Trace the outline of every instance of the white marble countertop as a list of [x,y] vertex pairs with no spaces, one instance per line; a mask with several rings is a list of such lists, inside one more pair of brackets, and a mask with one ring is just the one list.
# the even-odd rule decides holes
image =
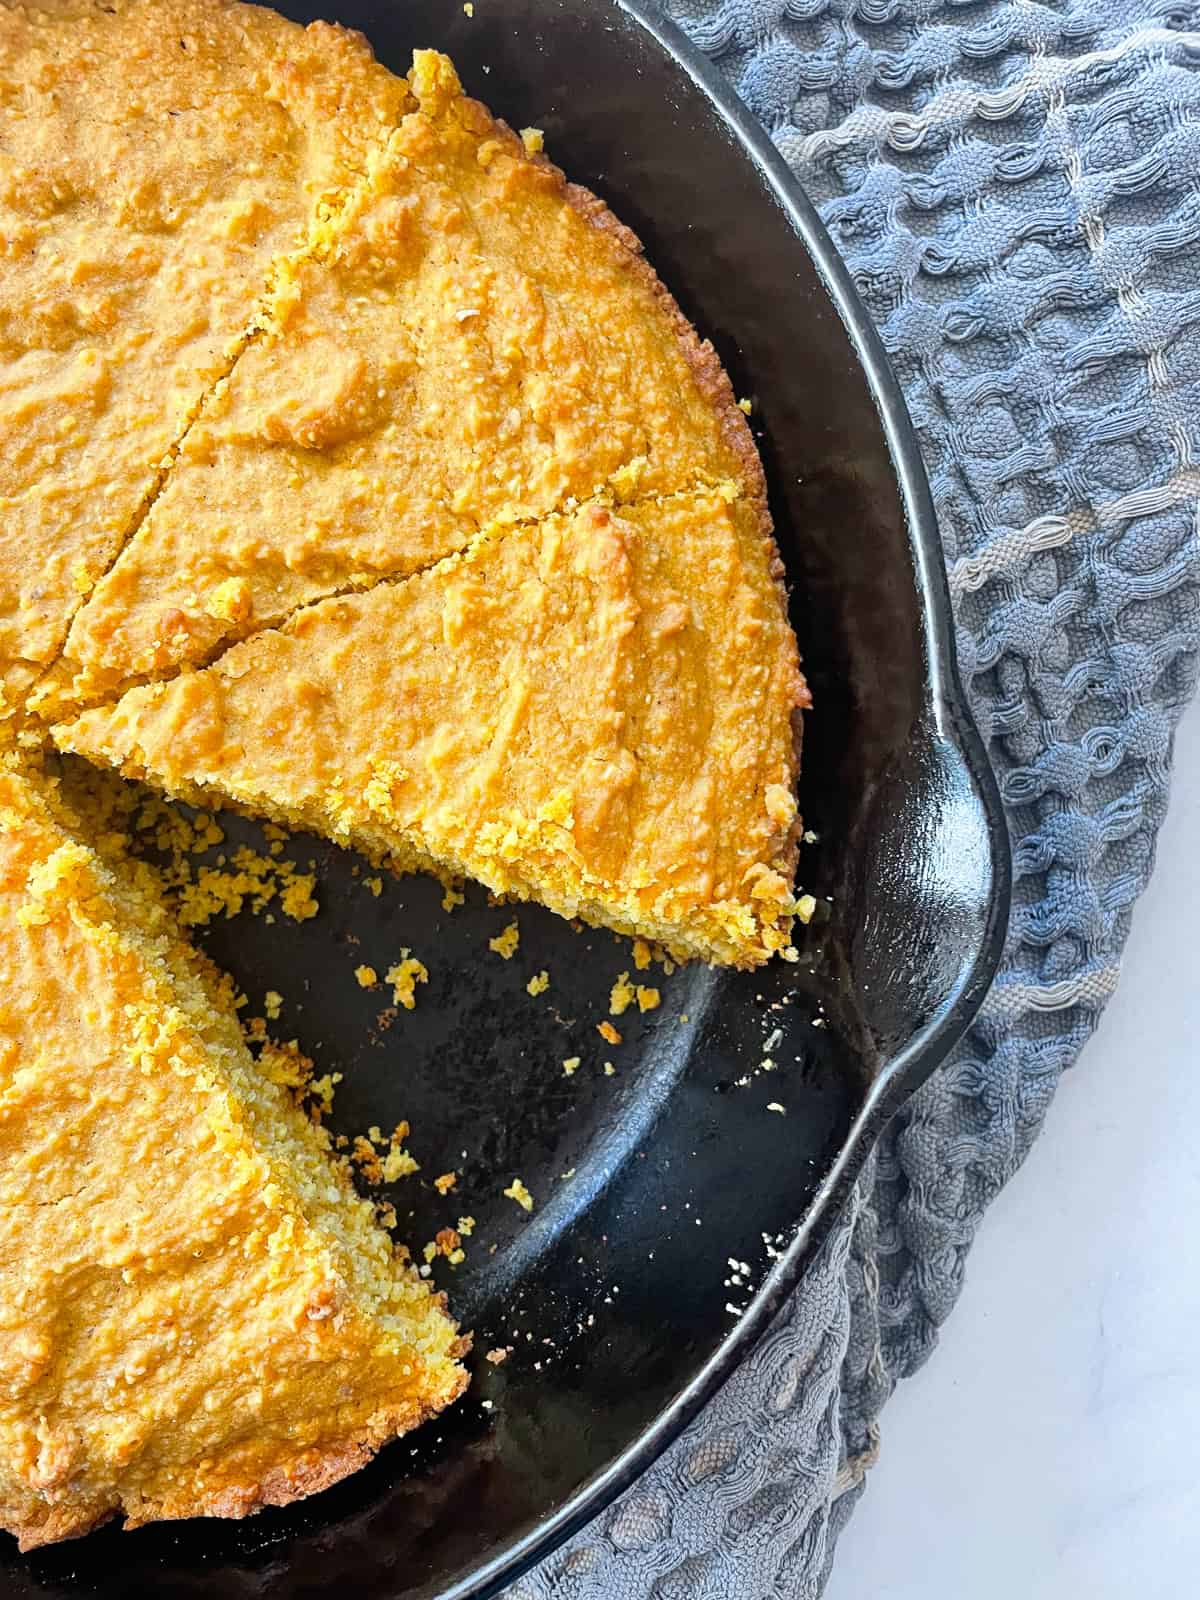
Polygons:
[[1067,1074],[1028,1162],[986,1216],[971,1256],[962,1297],[928,1365],[894,1395],[882,1418],[881,1456],[840,1545],[825,1600],[1179,1600],[1200,1588],[1200,1207],[1200,714],[1193,710],[1178,733],[1170,810],[1160,837],[1157,869],[1135,912],[1120,987],[1076,1066]]

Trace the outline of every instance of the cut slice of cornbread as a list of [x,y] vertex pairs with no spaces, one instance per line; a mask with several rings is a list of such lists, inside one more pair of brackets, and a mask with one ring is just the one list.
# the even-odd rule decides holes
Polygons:
[[267,290],[272,261],[307,247],[342,206],[407,105],[406,85],[376,63],[361,38],[321,23],[305,30],[268,10],[228,0],[45,0],[40,4],[0,4],[0,521],[0,687],[12,709],[62,644],[71,615],[109,566],[159,487],[170,453],[207,392],[231,369]]
[[600,205],[463,94],[450,62],[433,52],[417,52],[410,78],[413,103],[374,169],[369,189],[331,248],[280,272],[267,332],[244,355],[184,440],[169,480],[142,527],[76,619],[44,710],[54,715],[209,659],[231,641],[281,621],[301,604],[419,570],[466,545],[483,527],[535,519],[610,487],[619,499],[642,498],[732,479],[749,496],[762,496],[761,470],[742,414],[710,346],[699,341],[640,254],[636,240]]
[[354,1470],[381,1445],[455,1399],[465,1385],[457,1333],[437,1298],[401,1260],[309,1121],[251,1060],[225,996],[145,888],[115,876],[63,821],[52,792],[8,765],[0,766],[0,1520],[27,1548],[78,1533],[121,1513],[129,1524],[197,1514],[237,1516],[310,1493]]
[[484,536],[468,551],[418,577],[318,603],[233,648],[211,667],[143,688],[54,731],[59,745],[206,804],[224,801],[391,856],[394,865],[468,875],[498,892],[539,900],[558,912],[660,942],[679,955],[754,966],[788,943],[796,828],[796,712],[808,700],[780,590],[777,557],[761,507],[726,486],[620,508],[597,502],[533,526]]

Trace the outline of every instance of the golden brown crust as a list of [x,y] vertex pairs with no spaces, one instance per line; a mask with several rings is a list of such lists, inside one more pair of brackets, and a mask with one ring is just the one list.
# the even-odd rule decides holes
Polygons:
[[[0,1516],[23,1553],[56,1542],[83,1536],[119,1516],[127,1532],[157,1520],[175,1520],[198,1516],[241,1519],[268,1507],[282,1507],[324,1490],[356,1472],[390,1442],[419,1427],[459,1398],[469,1385],[469,1375],[463,1371],[455,1388],[438,1404],[415,1404],[380,1415],[351,1435],[326,1444],[294,1461],[274,1466],[252,1479],[233,1481],[198,1496],[184,1495],[168,1501],[138,1503],[135,1510],[115,1505],[102,1509],[52,1508],[44,1519],[22,1522]],[[457,1355],[466,1355],[471,1340],[460,1340]]]
[[468,1387],[470,1377],[464,1370],[455,1389],[436,1405],[416,1404],[380,1415],[349,1436],[326,1444],[297,1461],[273,1467],[251,1481],[231,1482],[200,1497],[141,1507],[136,1514],[125,1513],[125,1528],[130,1530],[156,1520],[204,1516],[240,1519],[267,1507],[281,1507],[324,1490],[358,1471],[386,1444],[418,1428],[456,1401]]
[[626,255],[628,270],[635,281],[648,290],[674,333],[697,386],[717,418],[730,456],[738,463],[740,484],[747,497],[759,499],[766,510],[767,490],[762,464],[745,416],[738,403],[730,380],[710,340],[700,337],[648,259],[639,236],[613,212],[607,203],[586,187],[570,179],[544,152],[529,153],[515,131],[476,99],[467,102],[478,117],[489,123],[496,136],[551,177],[570,206],[600,233],[619,244]]
[[710,340],[701,338],[646,257],[639,237],[615,216],[606,203],[585,187],[568,181],[557,168],[553,168],[571,205],[592,225],[620,242],[629,253],[629,271],[653,293],[660,310],[672,327],[699,390],[718,419],[726,447],[738,464],[741,485],[747,497],[760,500],[770,528],[765,475],[745,416],[736,399],[730,380]]

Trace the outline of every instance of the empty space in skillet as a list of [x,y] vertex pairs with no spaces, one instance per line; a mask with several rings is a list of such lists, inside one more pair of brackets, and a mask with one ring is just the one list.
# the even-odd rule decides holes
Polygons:
[[[634,970],[629,941],[570,926],[534,906],[491,906],[477,887],[449,914],[432,879],[385,880],[378,898],[363,888],[364,863],[324,842],[295,837],[285,855],[316,867],[321,914],[311,922],[214,921],[198,940],[258,1006],[268,988],[284,996],[274,1036],[297,1039],[322,1071],[342,1072],[330,1125],[348,1136],[408,1119],[421,1174],[382,1188],[413,1251],[463,1214],[477,1219],[458,1269],[435,1266],[455,1311],[476,1334],[473,1387],[455,1409],[316,1499],[237,1523],[165,1524],[18,1557],[5,1546],[2,1594],[319,1594],[352,1582],[371,1595],[479,1593],[498,1584],[514,1552],[526,1559],[582,1486],[602,1473],[613,1491],[668,1406],[678,1424],[702,1397],[696,1382],[719,1354],[731,1361],[730,1333],[839,1160],[847,1176],[863,1145],[849,1137],[874,1082],[921,1031],[936,1023],[994,933],[996,890],[986,808],[944,727],[930,663],[929,588],[922,594],[893,459],[861,361],[790,218],[710,102],[619,6],[590,0],[476,0],[472,19],[452,0],[421,4],[281,5],[300,22],[320,16],[363,29],[386,65],[404,72],[414,44],[447,50],[469,90],[516,126],[541,126],[550,158],[614,205],[702,335],[712,337],[739,393],[751,396],[800,643],[817,706],[807,723],[800,803],[820,842],[802,851],[798,883],[819,898],[818,917],[795,935],[801,960],[752,972]],[[365,962],[382,973],[407,948],[429,968],[414,1009],[381,1024],[389,993],[361,989],[353,970]],[[662,992],[658,1009],[615,1017],[621,1044],[600,1038],[613,981],[621,971]],[[521,943],[506,962],[487,943],[515,918]],[[501,1192],[517,1176],[536,1199],[529,1216]],[[253,824],[221,818],[231,837],[261,841]],[[460,1176],[446,1197],[430,1181],[448,1170]],[[551,986],[537,997],[525,985],[544,968]],[[513,1354],[494,1367],[484,1352],[509,1345]]]

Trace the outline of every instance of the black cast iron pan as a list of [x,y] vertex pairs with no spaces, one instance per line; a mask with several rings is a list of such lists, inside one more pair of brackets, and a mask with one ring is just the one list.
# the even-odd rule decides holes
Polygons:
[[[675,29],[632,0],[474,0],[473,18],[454,0],[314,0],[280,7],[302,22],[323,16],[364,30],[384,62],[403,72],[414,44],[448,49],[469,88],[514,125],[542,127],[550,155],[634,228],[687,314],[715,343],[741,395],[750,395],[815,710],[807,721],[801,803],[819,842],[802,852],[801,882],[819,901],[796,962],[742,975],[695,968],[633,976],[662,990],[658,1010],[625,1013],[619,1047],[596,1034],[616,975],[632,968],[628,945],[520,907],[520,948],[505,962],[486,943],[515,915],[475,892],[448,914],[432,881],[387,882],[378,899],[362,887],[361,864],[318,841],[297,841],[288,854],[317,862],[323,914],[302,926],[242,918],[210,928],[205,943],[255,999],[271,988],[285,996],[278,1028],[343,1077],[333,1123],[348,1135],[408,1118],[422,1171],[390,1189],[404,1237],[417,1247],[464,1214],[477,1220],[458,1269],[437,1265],[460,1316],[476,1333],[474,1386],[461,1405],[342,1485],[302,1504],[237,1523],[201,1522],[101,1533],[21,1559],[6,1539],[0,1557],[4,1596],[330,1596],[351,1586],[370,1598],[487,1596],[596,1513],[654,1459],[755,1344],[821,1238],[883,1122],[935,1067],[967,1024],[996,968],[1009,895],[1008,847],[996,789],[957,679],[939,538],[914,436],[879,345],[826,234],[765,135]],[[381,999],[360,989],[353,968],[393,963],[408,946],[430,971],[414,1012],[380,1022]],[[500,1192],[517,1176],[537,1200],[531,1217]],[[458,1187],[443,1197],[429,1180],[455,1169]],[[544,968],[551,988],[531,998],[525,984]],[[513,1354],[496,1367],[483,1354],[509,1345]],[[732,1284],[730,1258],[751,1268]]]

